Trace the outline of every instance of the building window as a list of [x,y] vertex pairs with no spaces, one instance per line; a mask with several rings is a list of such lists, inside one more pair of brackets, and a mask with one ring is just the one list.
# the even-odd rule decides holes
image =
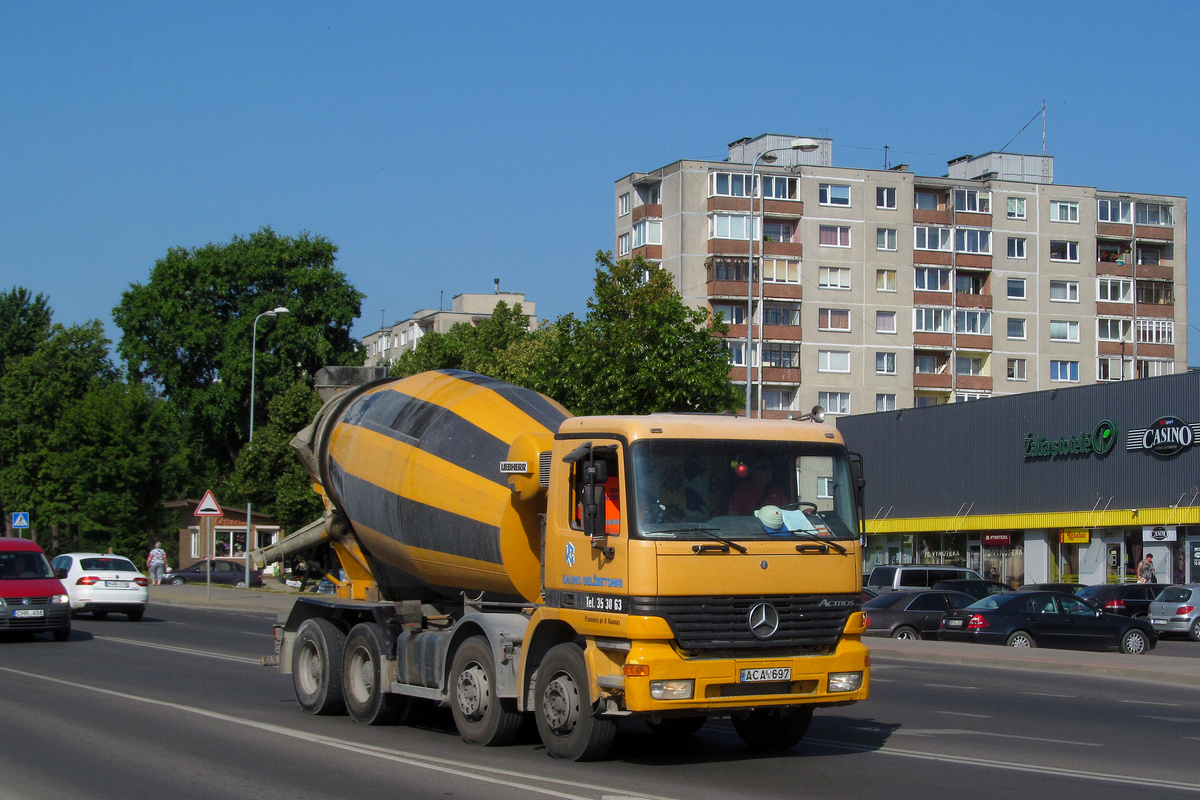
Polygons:
[[1056,261],[1079,262],[1078,247],[1078,242],[1068,241],[1058,241],[1052,240],[1050,243],[1050,261]]
[[876,274],[877,279],[876,284],[877,291],[884,292],[896,292],[896,271],[888,269],[877,269]]
[[1022,237],[1007,237],[1007,255],[1009,258],[1022,259],[1026,259],[1026,239]]
[[845,415],[850,413],[850,394],[847,392],[830,392],[822,391],[818,393],[818,404],[822,406],[829,414]]
[[1026,219],[1026,198],[1010,197],[1007,200],[1007,219],[1023,220]]
[[793,177],[766,175],[762,177],[763,194],[766,199],[797,200],[797,179]]
[[914,374],[938,374],[940,370],[937,356],[918,354],[914,356]]
[[787,343],[768,342],[763,345],[762,358],[762,364],[766,367],[789,368],[796,368],[800,366],[800,353],[799,344]]
[[915,279],[914,288],[920,291],[950,292],[950,270],[946,269],[923,267],[916,267],[914,275]]
[[979,213],[990,213],[990,192],[965,189],[956,189],[955,194],[955,209],[960,212]]
[[972,273],[961,271],[957,271],[955,278],[956,293],[963,294],[982,295],[985,283],[985,277],[977,273]]
[[661,229],[662,225],[661,221],[643,220],[635,224],[633,231],[633,247],[636,248],[648,245],[657,245],[661,244]]
[[1170,360],[1156,359],[1138,359],[1135,368],[1137,377],[1141,378],[1156,377],[1174,374],[1174,362]]
[[1136,295],[1138,304],[1159,305],[1174,304],[1173,283],[1154,281],[1138,281],[1136,285]]
[[630,247],[631,235],[628,233],[624,233],[618,236],[618,255],[623,256],[628,255],[630,251]]
[[877,187],[876,191],[877,199],[877,208],[893,210],[897,208],[897,200],[896,189],[893,187]]
[[1024,300],[1026,297],[1026,281],[1022,278],[1009,278],[1007,281],[1007,298],[1010,299]]
[[764,282],[773,283],[788,283],[797,284],[801,282],[801,275],[800,264],[797,260],[777,259],[766,258],[762,262],[762,275]]
[[839,309],[819,308],[819,321],[818,326],[820,330],[835,331],[850,331],[850,315],[848,309]]
[[710,196],[750,197],[750,174],[717,172],[710,174]]
[[1079,321],[1050,320],[1050,338],[1052,341],[1075,342],[1079,341]]
[[793,237],[793,225],[789,223],[767,222],[763,226],[763,232],[766,241],[779,242],[791,242]]
[[819,267],[819,287],[827,289],[836,289],[847,290],[851,288],[851,270],[848,268],[824,267]]
[[712,308],[714,316],[721,315],[723,321],[728,324],[739,325],[745,324],[746,314],[747,308],[745,303],[713,303]]
[[991,312],[972,310],[957,310],[956,315],[956,329],[957,333],[991,335],[990,322]]
[[1027,380],[1026,375],[1026,360],[1021,358],[1011,358],[1007,360],[1007,379],[1023,381]]
[[642,205],[658,205],[660,202],[660,183],[656,183],[649,185],[645,185],[637,187],[637,193]]
[[1053,302],[1079,302],[1079,289],[1078,282],[1072,281],[1062,281],[1050,280],[1050,300]]
[[850,186],[837,184],[819,184],[819,205],[846,206],[851,206],[850,195]]
[[896,394],[876,394],[876,412],[896,411]]
[[1099,357],[1097,364],[1097,380],[1102,382],[1124,380],[1126,376],[1133,374],[1133,358],[1124,359],[1119,357]]
[[[709,238],[718,239],[726,239],[745,240],[749,239],[750,220],[749,215],[721,213],[716,213],[709,216]],[[640,246],[636,242],[636,233],[637,229],[635,226],[635,247]],[[757,218],[754,225],[757,227]]]
[[1058,222],[1079,223],[1079,207],[1077,202],[1071,201],[1050,201],[1050,220]]
[[877,333],[886,334],[893,334],[897,332],[896,317],[896,312],[892,311],[876,311],[876,329]]
[[1137,224],[1142,225],[1169,226],[1173,225],[1173,208],[1169,205],[1146,203],[1137,202],[1136,207],[1136,214]]
[[1174,322],[1170,320],[1144,319],[1137,319],[1137,342],[1142,343],[1171,345],[1175,343],[1173,339]]
[[1132,222],[1132,201],[1098,199],[1097,216],[1099,222],[1126,223]]
[[770,389],[763,389],[762,402],[764,409],[768,410],[781,411],[793,410],[794,398],[794,390]]
[[898,241],[897,230],[884,228],[877,228],[877,250],[884,251],[893,251],[897,250]]
[[714,258],[710,268],[711,280],[722,281],[745,281],[747,277],[747,264],[745,260],[722,258]]
[[800,326],[800,305],[796,303],[766,302],[763,309],[763,325],[788,326]]
[[1026,320],[1022,318],[1009,317],[1007,321],[1007,338],[1011,340],[1024,340],[1027,338],[1026,333]]
[[819,228],[819,245],[833,247],[850,247],[850,228],[847,226],[831,226],[821,225]]
[[883,375],[896,375],[896,354],[893,352],[877,352],[876,357],[876,373]]
[[837,373],[850,374],[850,355],[848,351],[840,351],[818,350],[818,372],[827,373]]
[[991,254],[991,232],[987,230],[971,229],[956,229],[955,234],[956,252],[964,253]]
[[1147,246],[1139,245],[1137,249],[1137,265],[1150,265],[1155,266],[1159,265],[1162,259],[1162,249],[1156,246]]
[[619,215],[624,215],[630,213],[630,197],[629,193],[623,193],[619,199]]
[[913,326],[914,332],[948,333],[952,331],[952,322],[951,309],[945,308],[913,308],[914,319]]
[[955,369],[957,375],[975,376],[979,376],[983,374],[983,358],[977,357],[971,357],[955,354]]
[[1116,318],[1098,318],[1097,323],[1097,339],[1101,341],[1111,341],[1116,342],[1132,340],[1132,320]]
[[1078,382],[1078,361],[1066,361],[1052,360],[1050,363],[1050,381],[1061,381]]
[[951,251],[952,232],[950,228],[923,226],[914,226],[915,239],[914,248],[920,250],[943,251]]
[[919,210],[939,210],[940,198],[939,193],[926,191],[917,191],[914,196],[915,208]]
[[731,366],[746,366],[745,353],[746,355],[746,342],[726,339],[725,345],[729,352],[729,357]]

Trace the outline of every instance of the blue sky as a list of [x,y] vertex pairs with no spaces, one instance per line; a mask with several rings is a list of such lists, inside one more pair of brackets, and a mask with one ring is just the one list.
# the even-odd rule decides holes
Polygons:
[[[1197,4],[1061,3],[729,3],[11,2],[0,3],[0,289],[18,285],[48,295],[57,322],[72,324],[98,317],[115,340],[111,312],[130,283],[143,283],[167,249],[224,242],[267,225],[280,234],[317,233],[339,245],[338,266],[366,296],[356,337],[467,291],[526,291],[543,319],[586,310],[597,250],[613,247],[613,181],[684,158],[724,159],[727,142],[766,132],[833,137],[835,165],[882,168],[884,147],[920,175],[943,175],[949,158],[1003,148],[1046,102],[1047,145],[1060,184],[1200,197],[1196,130],[1200,72],[1194,40],[1200,18]],[[1008,147],[1016,152],[1041,152],[1040,118]],[[1200,342],[1200,293],[1191,293],[1189,338]]]

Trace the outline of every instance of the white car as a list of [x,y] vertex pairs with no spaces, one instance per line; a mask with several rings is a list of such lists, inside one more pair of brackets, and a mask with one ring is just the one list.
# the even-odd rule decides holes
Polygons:
[[67,553],[53,559],[52,566],[68,592],[72,617],[79,612],[90,612],[95,619],[104,619],[109,612],[125,613],[130,621],[141,621],[148,601],[147,579],[129,559],[119,555],[94,553]]

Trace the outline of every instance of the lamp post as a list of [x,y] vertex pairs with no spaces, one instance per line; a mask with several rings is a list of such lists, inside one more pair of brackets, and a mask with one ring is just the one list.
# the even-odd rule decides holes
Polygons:
[[[753,348],[753,300],[754,296],[753,261],[755,240],[759,238],[761,247],[761,236],[755,233],[754,201],[756,193],[756,170],[759,162],[772,163],[778,159],[772,153],[791,150],[810,152],[819,148],[819,143],[809,138],[796,138],[786,147],[770,148],[759,153],[752,163],[749,192],[750,198],[748,239],[749,243],[747,281],[746,356],[746,374],[745,409],[747,418],[751,417]],[[761,269],[759,275],[759,294],[761,299],[763,291]],[[759,418],[762,418],[761,401],[761,372],[762,366],[760,363],[760,398]],[[763,323],[759,322],[759,334],[761,340]]]
[[[256,359],[257,326],[259,319],[265,316],[274,317],[284,313],[289,313],[289,308],[281,306],[258,314],[255,318],[252,329],[252,361],[251,372],[249,435],[247,447],[247,452],[252,446],[254,423],[255,377]],[[250,553],[252,549],[251,542],[251,503],[248,499],[246,510],[245,569],[245,582],[246,588],[250,587],[251,579],[250,575],[251,571]]]

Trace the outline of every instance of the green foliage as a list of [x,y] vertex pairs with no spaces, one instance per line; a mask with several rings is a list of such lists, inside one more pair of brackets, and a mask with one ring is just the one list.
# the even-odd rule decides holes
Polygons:
[[311,423],[321,404],[318,394],[303,381],[298,381],[270,402],[268,425],[256,430],[252,444],[242,450],[233,479],[233,486],[238,493],[251,501],[255,511],[271,514],[287,531],[293,531],[323,514],[322,500],[312,490],[312,480],[288,445],[295,434]]
[[464,322],[456,323],[445,333],[431,332],[422,337],[417,349],[405,351],[391,366],[389,374],[402,377],[434,369],[463,369],[509,381],[505,356],[507,350],[529,339],[528,320],[519,303],[509,304],[499,300],[491,316],[474,325]]
[[8,363],[32,354],[38,345],[46,341],[49,336],[52,312],[44,295],[31,296],[25,287],[15,287],[7,292],[0,294],[0,377],[6,372]]
[[[231,474],[238,454],[248,435],[252,357],[254,353],[256,425],[265,419],[268,404],[263,402],[326,365],[361,365],[363,356],[349,329],[359,314],[363,296],[333,264],[337,248],[325,238],[304,233],[291,239],[264,228],[247,238],[235,237],[227,244],[211,244],[192,250],[173,248],[157,262],[146,285],[134,284],[124,295],[113,316],[123,333],[117,348],[135,381],[150,379],[181,411],[194,460],[191,492],[224,485],[220,479]],[[255,318],[280,305],[291,312],[259,320],[256,347],[252,346]]]

